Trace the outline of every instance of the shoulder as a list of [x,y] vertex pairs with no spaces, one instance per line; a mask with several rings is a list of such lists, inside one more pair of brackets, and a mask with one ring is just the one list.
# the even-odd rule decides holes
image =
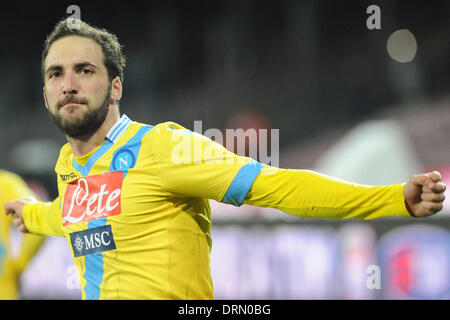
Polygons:
[[68,142],[61,147],[59,157],[65,158],[70,156],[73,153],[71,147],[69,143]]
[[179,124],[171,121],[167,121],[167,122],[160,123],[155,126],[153,130],[156,134],[171,134],[175,131],[179,131],[180,130],[184,131],[185,130],[191,132],[191,131]]
[[166,121],[155,125],[146,136],[142,142],[149,146],[148,150],[154,155],[157,156],[157,155],[166,157],[167,153],[172,152],[173,148],[179,145],[180,140],[185,142],[193,136],[193,132],[189,130],[183,126],[175,122],[171,121]]
[[7,201],[22,197],[26,197],[26,196],[30,195],[30,190],[27,185],[25,181],[17,174],[4,170],[0,170],[0,195],[2,199],[1,201]]
[[12,185],[23,184],[24,182],[22,178],[18,175],[12,172],[4,170],[0,170],[0,183],[2,186],[7,185]]
[[153,139],[150,137],[157,136],[159,140],[165,136],[170,136],[174,133],[179,133],[184,131],[187,133],[192,133],[191,131],[180,125],[174,122],[170,121],[159,123],[155,125],[151,125],[139,122],[133,121],[129,126],[127,131],[124,134],[126,141],[127,139],[127,135],[131,137],[132,136],[138,135],[146,140]]
[[62,165],[64,164],[66,166],[71,164],[71,160],[73,157],[73,152],[71,147],[69,143],[68,142],[62,146],[60,150],[59,156],[57,161],[57,165]]
[[180,135],[192,135],[193,132],[181,125],[177,123],[170,121],[160,123],[154,126],[150,132],[151,138],[155,144],[165,144],[172,140],[178,140]]

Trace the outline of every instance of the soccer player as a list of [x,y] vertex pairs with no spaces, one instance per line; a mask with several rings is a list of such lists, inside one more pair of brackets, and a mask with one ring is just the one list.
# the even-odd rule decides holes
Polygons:
[[3,203],[19,198],[23,198],[34,195],[21,178],[15,174],[0,169],[0,204],[2,204],[0,210],[0,300],[15,300],[19,298],[19,279],[28,264],[37,252],[45,240],[45,237],[31,234],[25,234],[22,240],[20,251],[17,257],[13,256],[10,246],[10,231],[13,221],[10,216],[3,215]]
[[61,20],[46,40],[42,57],[45,105],[52,119],[66,135],[69,142],[62,147],[56,167],[59,196],[51,203],[16,200],[5,204],[6,213],[12,214],[19,229],[25,232],[66,237],[79,270],[83,299],[213,299],[213,291],[209,257],[212,244],[210,233],[211,224],[210,199],[238,206],[244,203],[259,206],[276,208],[294,215],[315,218],[349,218],[370,219],[389,216],[418,217],[431,215],[442,209],[445,187],[438,172],[415,175],[406,183],[388,186],[364,186],[345,182],[310,171],[274,168],[235,154],[209,139],[172,122],[166,122],[153,126],[133,121],[119,112],[125,61],[117,37],[103,29],[99,29],[82,22],[79,29],[68,28],[65,20]]

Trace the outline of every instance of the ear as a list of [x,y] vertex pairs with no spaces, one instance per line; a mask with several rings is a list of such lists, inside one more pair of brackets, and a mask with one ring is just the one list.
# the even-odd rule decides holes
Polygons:
[[48,104],[48,103],[45,91],[45,85],[43,88],[43,95],[46,109],[48,110],[49,109]]
[[113,101],[118,101],[121,99],[122,95],[122,85],[119,77],[116,77],[116,78],[112,80],[111,93],[111,99],[115,100]]

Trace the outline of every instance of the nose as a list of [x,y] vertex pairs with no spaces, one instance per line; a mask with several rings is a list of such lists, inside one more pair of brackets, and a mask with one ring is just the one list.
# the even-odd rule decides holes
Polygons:
[[75,77],[74,76],[71,72],[67,72],[65,75],[63,85],[63,95],[74,95],[78,93],[78,88]]

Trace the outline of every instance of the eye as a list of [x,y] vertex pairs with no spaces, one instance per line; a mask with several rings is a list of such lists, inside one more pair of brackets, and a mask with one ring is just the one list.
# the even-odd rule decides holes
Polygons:
[[93,72],[93,71],[87,68],[84,68],[80,70],[80,73],[85,75],[92,74]]
[[50,74],[50,78],[55,78],[59,76],[60,74],[60,72],[53,72],[51,73]]

